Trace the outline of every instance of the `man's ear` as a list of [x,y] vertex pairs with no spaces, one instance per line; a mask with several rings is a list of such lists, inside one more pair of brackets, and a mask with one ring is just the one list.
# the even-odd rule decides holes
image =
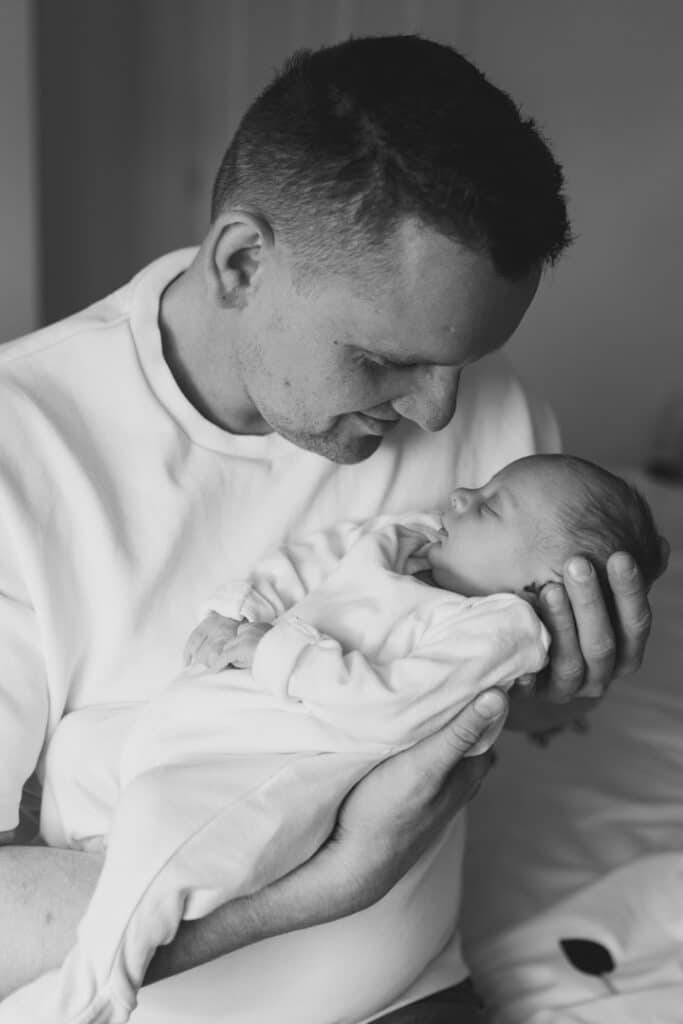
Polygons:
[[210,297],[218,307],[242,309],[246,306],[254,292],[259,286],[273,253],[274,236],[269,224],[262,218],[241,210],[227,210],[217,218],[210,229],[206,254],[205,277]]

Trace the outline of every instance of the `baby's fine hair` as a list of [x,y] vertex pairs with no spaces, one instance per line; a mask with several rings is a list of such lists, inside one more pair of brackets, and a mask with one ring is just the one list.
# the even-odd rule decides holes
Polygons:
[[618,476],[586,460],[573,456],[556,456],[562,459],[575,474],[577,481],[575,500],[563,503],[560,510],[561,523],[572,546],[573,553],[585,555],[593,564],[602,580],[606,582],[606,564],[610,555],[616,551],[625,551],[633,556],[648,588],[664,571],[666,564],[660,536],[648,503],[636,488]]

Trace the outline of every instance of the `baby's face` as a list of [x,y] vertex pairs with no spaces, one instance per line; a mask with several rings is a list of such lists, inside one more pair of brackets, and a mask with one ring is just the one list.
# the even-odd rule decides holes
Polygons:
[[450,508],[443,513],[444,536],[427,551],[434,581],[439,586],[471,597],[502,591],[520,592],[533,584],[540,585],[553,579],[560,580],[563,561],[571,554],[562,538],[557,516],[558,503],[570,495],[575,482],[560,460],[533,456],[509,464],[484,485],[476,489],[457,488],[450,497]]

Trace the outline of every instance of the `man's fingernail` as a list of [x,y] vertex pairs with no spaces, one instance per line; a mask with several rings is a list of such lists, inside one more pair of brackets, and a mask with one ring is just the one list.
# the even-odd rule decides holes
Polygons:
[[542,590],[542,599],[546,607],[551,611],[558,611],[562,608],[563,602],[563,595],[561,586],[553,584],[549,584]]
[[632,577],[636,571],[636,567],[632,557],[625,553],[620,553],[613,556],[613,564],[618,574],[624,577]]
[[591,564],[586,559],[575,558],[569,561],[568,569],[569,573],[574,580],[581,582],[588,580],[593,575],[593,569]]
[[486,718],[495,718],[504,711],[505,703],[503,696],[499,693],[494,691],[489,691],[480,695],[475,702],[475,709]]

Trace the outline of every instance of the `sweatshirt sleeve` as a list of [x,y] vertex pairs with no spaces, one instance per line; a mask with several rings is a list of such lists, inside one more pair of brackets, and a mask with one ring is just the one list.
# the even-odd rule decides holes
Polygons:
[[[5,566],[0,564],[0,761],[0,832],[10,831],[18,825],[23,785],[35,768],[45,737],[48,714],[48,695],[44,660],[41,654],[35,613],[17,587],[11,585],[4,571]],[[2,553],[0,563],[5,560]]]
[[422,633],[412,649],[374,663],[357,650],[345,652],[335,639],[319,632],[311,624],[290,616],[278,622],[258,644],[252,668],[255,682],[264,689],[301,702],[314,714],[361,741],[383,743],[393,747],[409,745],[440,728],[481,691],[495,685],[508,689],[520,675],[537,671],[545,664],[550,641],[547,631],[528,603],[513,595],[504,594],[468,601],[447,599],[425,616]]
[[246,579],[225,582],[201,607],[201,618],[213,611],[228,618],[258,622],[271,622],[318,587],[335,568],[359,537],[391,520],[390,516],[382,516],[362,522],[340,521],[324,531],[317,531],[299,540],[295,540],[259,561]]

